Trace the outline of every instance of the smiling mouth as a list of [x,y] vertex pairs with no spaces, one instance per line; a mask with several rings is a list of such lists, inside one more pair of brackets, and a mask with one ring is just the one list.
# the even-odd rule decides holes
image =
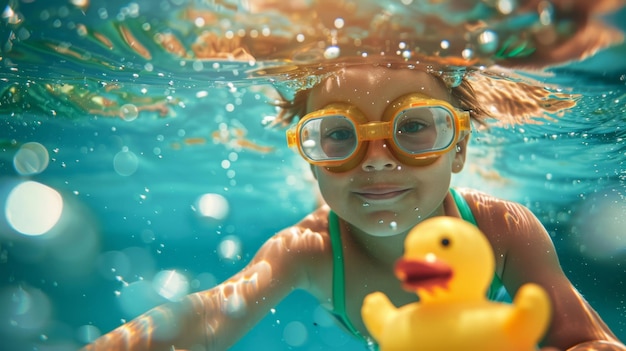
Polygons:
[[400,189],[394,190],[388,189],[390,190],[378,190],[366,191],[354,192],[359,196],[368,200],[382,200],[391,199],[399,196],[409,191],[408,189]]

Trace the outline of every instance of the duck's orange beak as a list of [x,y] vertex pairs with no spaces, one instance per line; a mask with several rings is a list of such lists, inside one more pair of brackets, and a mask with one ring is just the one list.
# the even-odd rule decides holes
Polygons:
[[423,260],[414,260],[401,258],[395,263],[394,272],[396,276],[402,283],[403,288],[408,291],[413,292],[419,289],[431,290],[435,287],[439,287],[447,289],[448,283],[453,274],[451,267],[447,264],[441,261],[428,262]]

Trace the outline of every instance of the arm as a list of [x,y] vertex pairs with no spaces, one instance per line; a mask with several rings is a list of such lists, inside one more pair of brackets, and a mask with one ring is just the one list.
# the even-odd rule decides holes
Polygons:
[[584,299],[572,285],[562,271],[552,241],[540,221],[526,208],[522,205],[498,199],[486,194],[467,189],[464,193],[481,229],[488,236],[497,258],[497,271],[510,294],[514,296],[522,285],[528,282],[533,282],[542,286],[549,295],[552,305],[552,321],[542,343],[544,351],[611,351],[615,350],[624,351],[626,347],[619,341],[589,304]]
[[251,262],[240,272],[215,288],[191,294],[178,302],[171,302],[155,308],[101,337],[84,349],[85,351],[98,350],[158,350],[191,349],[195,345],[201,345],[207,350],[224,350],[233,344],[251,328],[273,307],[295,288],[307,287],[306,258],[311,256],[301,253],[320,247],[321,241],[313,232],[290,228],[279,233],[266,242],[257,253]]
[[540,222],[528,209],[521,205],[507,202],[494,202],[493,211],[497,218],[491,223],[498,228],[506,228],[505,233],[501,238],[505,243],[505,259],[502,272],[502,279],[509,292],[514,295],[524,283],[531,282],[539,284],[548,292],[552,305],[552,321],[543,341],[544,350],[590,351],[595,350],[626,350],[623,344],[619,342],[599,316],[574,287],[562,271],[554,246],[548,234]]

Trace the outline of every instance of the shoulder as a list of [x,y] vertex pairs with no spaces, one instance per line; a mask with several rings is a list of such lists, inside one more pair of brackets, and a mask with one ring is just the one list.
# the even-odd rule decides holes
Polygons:
[[324,267],[324,264],[332,258],[332,249],[328,232],[328,216],[329,210],[327,206],[323,206],[311,213],[295,224],[280,231],[265,242],[255,257],[255,261],[262,260],[271,264],[277,274],[295,277],[306,278],[306,281],[301,281],[299,285],[305,289],[310,283],[311,276]]
[[504,228],[508,231],[527,231],[533,229],[535,230],[543,227],[539,221],[529,209],[525,206],[516,202],[506,200],[477,190],[466,188],[459,188],[458,190],[468,203],[474,215],[479,226],[483,230],[487,230],[491,228],[496,228],[501,232]]
[[489,240],[497,258],[497,269],[500,274],[505,268],[505,262],[515,258],[521,258],[525,260],[539,252],[554,252],[552,241],[541,222],[537,218],[526,206],[515,202],[506,200],[472,189],[457,189],[466,200],[474,215],[478,226]]

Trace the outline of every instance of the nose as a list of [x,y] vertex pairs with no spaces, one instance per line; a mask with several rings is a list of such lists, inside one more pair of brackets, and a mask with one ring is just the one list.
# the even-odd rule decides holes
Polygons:
[[391,153],[384,140],[376,140],[374,141],[370,141],[368,147],[365,157],[362,163],[362,169],[368,172],[372,171],[393,170],[398,167],[398,162]]

